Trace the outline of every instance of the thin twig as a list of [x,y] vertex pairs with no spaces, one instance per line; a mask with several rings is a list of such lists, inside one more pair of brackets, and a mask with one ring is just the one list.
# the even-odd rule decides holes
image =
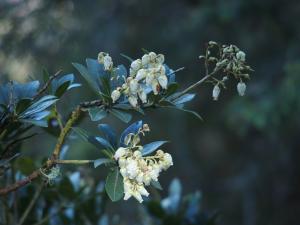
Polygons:
[[53,80],[62,72],[62,70],[58,70],[60,71],[57,71],[54,75],[50,76],[48,80],[44,85],[39,91],[33,98],[34,99],[36,99],[40,97],[47,89],[50,85]]
[[19,225],[25,224],[24,223],[26,219],[30,213],[34,205],[38,199],[44,187],[45,183],[43,182],[39,187],[37,191],[35,193],[28,206],[22,215],[20,220],[18,224]]
[[94,160],[54,160],[54,163],[57,164],[89,164],[94,162]]

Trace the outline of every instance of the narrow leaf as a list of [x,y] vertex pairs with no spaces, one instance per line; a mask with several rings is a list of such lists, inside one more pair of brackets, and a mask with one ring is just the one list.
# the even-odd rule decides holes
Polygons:
[[96,168],[104,164],[114,163],[114,161],[110,159],[104,158],[100,158],[95,160],[94,161],[94,168]]
[[120,110],[115,109],[111,109],[110,111],[114,116],[118,118],[122,121],[126,123],[127,123],[131,120],[132,116],[131,114]]
[[157,141],[150,143],[143,146],[142,155],[146,155],[150,154],[156,150],[162,145],[168,142],[169,141]]

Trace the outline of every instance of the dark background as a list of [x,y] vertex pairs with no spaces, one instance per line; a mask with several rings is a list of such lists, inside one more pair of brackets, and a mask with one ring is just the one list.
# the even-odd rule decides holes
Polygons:
[[[255,70],[247,87],[247,95],[243,98],[236,96],[236,83],[232,82],[227,91],[222,92],[219,101],[215,102],[211,99],[211,86],[207,85],[197,89],[197,99],[189,107],[199,112],[204,118],[203,123],[186,114],[162,110],[148,112],[144,120],[150,124],[152,131],[149,136],[148,140],[165,139],[173,141],[166,148],[174,157],[175,166],[162,175],[161,182],[166,188],[172,178],[179,177],[182,181],[185,193],[200,189],[203,194],[202,207],[209,210],[217,210],[221,212],[220,224],[265,225],[275,225],[298,224],[298,215],[300,211],[299,147],[300,77],[300,26],[299,22],[300,4],[298,0],[283,1],[275,0],[206,0],[165,1],[161,0],[141,1],[134,0],[118,1],[109,0],[103,1],[88,0],[84,1],[42,0],[0,0],[0,75],[9,75],[11,79],[24,81],[33,77],[39,79],[43,66],[53,73],[60,69],[67,73],[77,73],[71,65],[71,61],[83,63],[86,57],[96,58],[99,51],[109,52],[115,63],[128,63],[118,53],[125,53],[133,58],[141,57],[142,53],[141,48],[165,54],[167,64],[174,69],[184,66],[185,70],[178,73],[177,78],[183,87],[202,77],[203,69],[197,57],[203,52],[205,43],[210,40],[235,44],[247,53],[247,61]],[[53,147],[55,141],[41,130],[41,135],[23,147],[23,155],[46,157]],[[92,94],[82,79],[77,75],[77,81],[83,82],[85,90],[74,89],[59,106],[61,111],[65,116],[80,100],[92,99]],[[98,154],[96,149],[79,142],[71,145],[67,158],[95,158]],[[114,211],[125,218],[136,217],[136,202],[121,202]],[[82,171],[87,174],[88,179],[104,179],[102,169],[92,170],[82,167]],[[107,119],[103,122],[110,122],[119,132],[127,126],[121,122]],[[96,132],[95,125],[86,120],[82,126]]]

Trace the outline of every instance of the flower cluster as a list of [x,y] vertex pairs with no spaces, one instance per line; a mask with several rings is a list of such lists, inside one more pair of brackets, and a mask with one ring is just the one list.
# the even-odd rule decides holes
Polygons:
[[139,99],[143,103],[147,103],[147,95],[151,89],[156,96],[161,89],[167,89],[168,81],[164,64],[164,55],[151,52],[148,54],[146,54],[140,59],[135,60],[131,63],[129,75],[121,87],[117,87],[114,91],[112,91],[111,97],[114,103],[120,98],[122,94],[126,96],[129,102],[133,107],[137,107]]
[[98,55],[98,61],[101,65],[102,63],[104,67],[104,70],[108,71],[112,69],[113,67],[113,63],[112,59],[109,55],[109,54],[104,52],[100,52]]
[[[250,77],[249,72],[253,71],[250,66],[246,64],[246,54],[235,45],[220,45],[213,41],[209,41],[205,56],[204,54],[199,57],[206,60],[206,65],[213,63],[215,65],[214,72],[220,71],[225,75],[222,80],[218,80],[217,78],[213,77],[211,81],[214,85],[213,91],[212,92],[212,96],[214,100],[218,100],[221,90],[222,85],[225,89],[225,81],[227,81],[230,76],[234,76],[235,79],[239,80],[239,83],[237,85],[237,91],[240,96],[244,96],[246,89],[246,85],[243,81],[243,79],[249,79]],[[218,52],[215,54],[213,53]]]
[[143,156],[142,154],[143,146],[139,145],[140,139],[139,135],[149,130],[148,124],[144,124],[137,134],[128,134],[125,139],[125,143],[128,144],[128,147],[120,147],[115,153],[114,158],[118,161],[120,172],[123,177],[124,185],[124,200],[128,200],[132,196],[137,199],[140,203],[143,202],[142,196],[148,196],[149,194],[145,187],[149,185],[153,181],[158,181],[159,174],[162,170],[166,170],[173,165],[172,157],[169,153],[165,153],[161,150],[157,150],[155,155],[151,156]]

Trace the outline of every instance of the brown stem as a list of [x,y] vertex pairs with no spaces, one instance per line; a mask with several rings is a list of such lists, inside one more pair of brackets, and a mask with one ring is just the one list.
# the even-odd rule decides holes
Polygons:
[[40,97],[47,89],[50,85],[53,80],[60,74],[62,70],[57,71],[53,76],[50,76],[48,80],[45,84],[34,97],[34,99],[36,99]]

